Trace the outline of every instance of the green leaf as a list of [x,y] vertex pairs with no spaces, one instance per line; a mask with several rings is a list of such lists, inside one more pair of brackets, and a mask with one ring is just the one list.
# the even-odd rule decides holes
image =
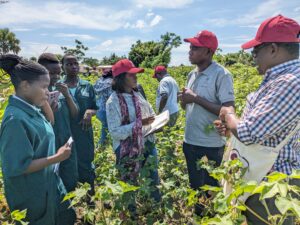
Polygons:
[[223,190],[222,187],[211,186],[209,185],[205,185],[201,187],[200,188],[205,191],[209,191],[218,192]]
[[255,189],[257,185],[258,184],[254,181],[249,181],[251,182],[243,183],[241,184],[236,187],[235,188],[231,194],[229,196],[227,200],[228,205],[232,200],[241,196],[245,193],[252,193]]
[[265,177],[267,177],[269,182],[281,181],[282,180],[287,178],[288,176],[285,174],[278,172],[274,172],[272,173],[267,176]]
[[75,196],[76,198],[76,196],[75,192],[69,192],[71,193],[67,193],[63,199],[63,202],[74,198]]
[[290,174],[289,178],[294,179],[300,179],[300,170],[293,170],[291,176]]
[[129,184],[122,181],[118,181],[118,182],[120,185],[122,189],[123,193],[134,191],[138,190],[139,188],[139,187],[132,185]]
[[187,198],[188,202],[187,205],[190,206],[195,205],[198,201],[198,196],[197,198],[198,193],[197,191],[192,189],[188,189],[188,192],[189,194]]
[[272,187],[267,191],[263,193],[262,194],[260,198],[261,199],[265,199],[274,197],[277,193],[278,194],[283,197],[285,197],[287,196],[288,188],[288,184],[286,183],[274,183]]
[[282,197],[277,197],[275,201],[275,205],[282,215],[286,214],[288,211],[292,211],[299,219],[300,216],[300,201],[295,199],[292,199],[290,200],[286,198]]
[[25,224],[29,224],[26,222],[24,222],[22,221],[26,218],[27,210],[21,210],[23,211],[17,210],[16,210],[12,212],[11,215],[11,216],[14,222],[15,221],[22,222]]

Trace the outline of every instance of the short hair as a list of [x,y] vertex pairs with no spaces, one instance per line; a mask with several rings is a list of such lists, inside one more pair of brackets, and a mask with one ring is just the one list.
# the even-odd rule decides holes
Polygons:
[[68,53],[64,55],[61,60],[61,64],[63,65],[66,58],[69,57],[73,57],[77,59],[78,60],[76,56],[70,53]]
[[20,57],[16,55],[10,54],[6,54],[4,55],[0,55],[0,69],[3,69],[10,77],[12,83],[16,89],[17,89],[19,85],[22,81],[26,81],[31,82],[38,80],[41,76],[47,75],[48,73],[47,69],[43,66],[37,63],[32,61],[24,60]]
[[293,43],[276,43],[278,46],[284,48],[290,55],[296,57],[294,58],[299,58],[299,43],[295,42]]
[[43,53],[43,54],[39,56],[38,61],[38,63],[44,66],[50,64],[59,64],[59,60],[57,56],[55,54],[49,53]]

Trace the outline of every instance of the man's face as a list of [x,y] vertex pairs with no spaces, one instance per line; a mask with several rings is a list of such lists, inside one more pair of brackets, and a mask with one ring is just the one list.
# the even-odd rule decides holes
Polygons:
[[67,56],[64,60],[63,66],[64,70],[65,73],[69,76],[77,76],[77,75],[79,72],[79,64],[77,58],[73,56]]
[[274,53],[272,47],[272,43],[263,43],[263,44],[256,46],[253,48],[252,55],[258,71],[261,75],[265,74],[268,69],[272,67],[273,63],[272,60],[273,62]]
[[200,64],[204,61],[205,61],[209,58],[210,54],[209,53],[209,49],[206,47],[201,47],[193,46],[191,43],[190,47],[189,56],[189,61],[193,64],[195,65]]
[[160,81],[163,79],[164,75],[164,74],[161,73],[163,72],[157,72],[156,75],[157,80]]
[[46,65],[45,66],[48,71],[49,71],[50,79],[50,84],[51,86],[55,85],[60,78],[61,70],[60,64],[58,63],[54,63]]

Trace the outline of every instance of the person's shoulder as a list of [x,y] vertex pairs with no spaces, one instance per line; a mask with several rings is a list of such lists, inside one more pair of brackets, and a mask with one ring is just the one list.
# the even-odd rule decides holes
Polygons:
[[93,86],[89,81],[83,79],[79,79],[79,84],[82,85],[90,87],[94,87]]
[[187,78],[188,76],[188,81],[192,76],[193,75],[198,73],[198,70],[196,66],[194,69],[193,69],[189,72]]
[[219,76],[232,77],[232,75],[229,70],[222,65],[214,61],[212,62],[213,70],[214,70],[216,75]]
[[107,105],[112,104],[115,102],[116,102],[117,98],[118,100],[117,93],[114,91],[113,91],[108,99],[106,103]]
[[4,116],[2,120],[1,128],[3,129],[5,127],[10,125],[17,126],[15,125],[26,123],[26,118],[28,118],[24,115],[27,113],[25,113],[19,108],[14,106],[8,105],[5,111]]
[[300,73],[288,73],[279,76],[272,81],[273,85],[278,85],[285,86],[289,88],[293,87],[297,87],[297,89],[300,89]]

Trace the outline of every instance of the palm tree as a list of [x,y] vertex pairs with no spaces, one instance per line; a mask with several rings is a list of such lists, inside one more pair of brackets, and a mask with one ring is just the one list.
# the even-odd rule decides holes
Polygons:
[[8,28],[3,28],[5,29],[0,29],[0,54],[6,54],[10,52],[17,54],[19,53],[21,49],[19,45],[20,45],[20,41],[18,40],[13,32],[10,32]]

